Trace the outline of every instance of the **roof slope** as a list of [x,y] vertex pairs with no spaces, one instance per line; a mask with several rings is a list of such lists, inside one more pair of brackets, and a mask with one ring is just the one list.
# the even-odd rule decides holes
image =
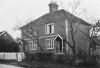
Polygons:
[[45,22],[45,19],[49,19],[47,20],[52,19],[52,17],[57,16],[61,18],[67,18],[74,22],[81,21],[79,22],[85,25],[91,25],[80,18],[78,17],[77,17],[69,12],[66,11],[62,9],[63,10],[59,10],[53,13],[48,13],[44,15],[43,15],[36,19],[21,27],[22,28],[23,28],[30,25],[35,24],[43,24],[40,22]]

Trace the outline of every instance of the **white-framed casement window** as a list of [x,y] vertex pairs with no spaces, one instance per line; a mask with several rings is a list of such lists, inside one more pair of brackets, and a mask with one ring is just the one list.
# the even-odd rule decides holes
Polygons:
[[34,36],[37,36],[38,35],[37,31],[35,31],[33,32]]
[[46,34],[50,34],[54,33],[54,25],[55,27],[54,23],[48,23],[50,24],[46,24],[45,28],[45,32]]
[[33,40],[33,47],[32,47],[35,51],[37,48],[37,40]]
[[29,49],[30,50],[34,49],[33,48],[33,40],[27,40]]
[[27,38],[26,42],[27,41],[29,48],[29,50],[36,50],[37,48],[37,40],[28,40]]
[[54,40],[50,39],[46,39],[46,45],[47,49],[53,49],[54,47]]

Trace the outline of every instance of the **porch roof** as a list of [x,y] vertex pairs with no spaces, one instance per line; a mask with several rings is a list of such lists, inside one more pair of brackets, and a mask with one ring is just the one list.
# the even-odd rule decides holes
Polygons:
[[54,39],[54,40],[58,37],[62,39],[62,37],[58,34],[54,35],[50,35],[46,36],[42,36],[38,39]]

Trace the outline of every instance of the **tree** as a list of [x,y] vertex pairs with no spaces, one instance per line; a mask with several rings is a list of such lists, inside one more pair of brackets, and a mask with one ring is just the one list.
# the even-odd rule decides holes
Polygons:
[[[70,12],[75,15],[78,14],[82,14],[82,10],[83,11],[86,9],[80,8],[80,3],[81,5],[82,0],[72,0],[70,1],[69,2],[69,3],[71,10]],[[67,42],[67,38],[63,41],[66,43],[67,43],[72,50],[72,51],[75,56],[75,51],[76,43],[74,37],[74,30],[72,21],[69,25],[71,37],[72,38],[72,42],[71,44],[68,40]],[[79,13],[78,10],[81,10]],[[69,7],[68,6],[68,8],[69,8]],[[66,24],[66,23],[65,22],[65,24]]]
[[19,48],[16,42],[13,41],[11,42],[8,41],[10,40],[0,39],[0,52],[18,52],[19,50]]
[[74,33],[73,30],[74,32],[73,28],[72,21],[69,25],[69,27],[65,26],[68,27],[66,29],[69,29],[71,30],[69,31],[70,30],[67,30],[66,34],[67,32],[68,34],[68,31],[70,32],[71,35],[71,37],[72,43],[71,43],[67,40],[68,36],[69,35],[66,35],[66,39],[65,37],[64,42],[68,44],[68,45],[72,50],[74,57],[76,53],[75,48],[76,45],[74,37]]
[[90,32],[90,36],[92,40],[91,44],[92,46],[92,51],[94,52],[96,50],[96,46],[100,46],[100,41],[99,37],[100,35],[98,34],[100,31],[100,20],[98,20],[95,25],[93,25]]
[[77,9],[79,8],[81,1],[79,0],[72,0],[71,4],[72,3],[71,5],[72,13],[75,14],[77,13]]

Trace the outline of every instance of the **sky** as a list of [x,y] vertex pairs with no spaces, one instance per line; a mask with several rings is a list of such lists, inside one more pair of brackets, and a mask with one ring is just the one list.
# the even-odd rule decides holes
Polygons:
[[[56,1],[59,5],[59,9],[65,9],[67,11],[71,12],[72,10],[72,5],[74,5],[73,2],[74,4],[73,0],[0,0],[0,31],[4,31],[4,30],[8,32],[13,38],[21,37],[21,33],[20,30],[16,29],[19,27],[24,25],[30,21],[35,19],[39,17],[40,16],[41,16],[46,13],[49,12],[48,4],[52,1]],[[96,20],[99,19],[100,19],[100,0],[74,0],[77,1],[75,2],[80,1],[80,5],[79,3],[78,8],[76,11],[78,13],[73,13],[73,12],[71,13],[75,14],[79,17],[92,24],[95,23]]]

